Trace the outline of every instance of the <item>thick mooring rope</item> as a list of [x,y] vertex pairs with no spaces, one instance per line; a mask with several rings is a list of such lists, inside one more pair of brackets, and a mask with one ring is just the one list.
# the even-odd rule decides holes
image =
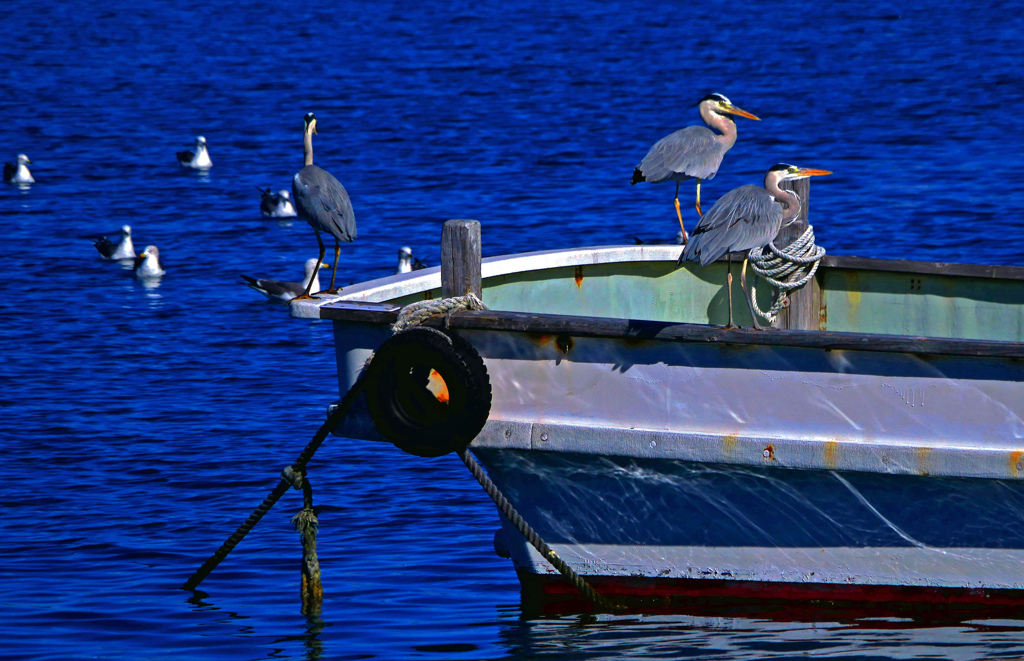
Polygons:
[[474,294],[470,293],[463,296],[414,302],[403,307],[399,312],[397,321],[392,326],[393,333],[398,333],[410,327],[419,325],[432,316],[440,314],[449,314],[462,310],[487,310],[487,306]]
[[[752,270],[778,290],[777,298],[767,312],[761,311],[757,304],[755,286],[751,285],[751,297],[754,310],[770,323],[774,323],[779,311],[789,306],[788,292],[803,287],[814,275],[826,251],[814,242],[813,226],[809,225],[803,234],[796,241],[780,251],[771,241],[766,247],[752,249],[749,253],[748,257]],[[766,255],[765,248],[771,253]]]
[[301,477],[308,463],[332,430],[341,422],[364,387],[364,380],[361,376],[346,394],[339,405],[331,414],[304,449],[295,462],[283,471],[280,482],[266,498],[221,546],[182,586],[187,590],[194,590],[244,538],[287,491],[291,487],[301,488]]

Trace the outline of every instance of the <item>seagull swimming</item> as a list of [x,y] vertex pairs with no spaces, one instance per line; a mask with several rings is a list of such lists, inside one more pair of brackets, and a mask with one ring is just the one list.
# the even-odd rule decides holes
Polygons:
[[106,236],[102,236],[94,240],[94,245],[97,249],[103,258],[111,260],[119,260],[134,259],[136,256],[131,236],[131,227],[128,225],[123,225],[119,231],[121,239],[117,242],[112,241]]
[[[255,279],[245,275],[240,275],[248,286],[264,295],[271,301],[285,303],[302,294],[308,288],[319,290],[319,284],[317,264],[318,260],[313,258],[306,261],[304,267],[305,274],[302,282],[282,281],[267,279]],[[326,267],[330,267],[329,263],[325,265]]]
[[407,273],[415,270],[419,270],[427,268],[423,262],[413,256],[411,248],[407,246],[403,246],[399,251],[399,261],[397,270],[397,274]]
[[156,246],[150,245],[135,258],[134,271],[135,277],[140,279],[157,278],[164,275],[165,271],[162,267],[159,261],[159,252]]
[[177,152],[176,156],[180,166],[193,169],[207,169],[212,167],[212,163],[207,148],[205,136],[196,136],[195,153],[189,150]]
[[276,193],[272,193],[270,188],[264,189],[256,188],[261,191],[261,201],[260,208],[262,216],[267,217],[276,217],[280,218],[297,216],[295,207],[291,199],[291,195],[289,191],[285,189],[280,190]]
[[8,162],[4,164],[4,181],[11,184],[29,184],[35,182],[27,166],[33,162],[24,154],[18,154],[16,164]]

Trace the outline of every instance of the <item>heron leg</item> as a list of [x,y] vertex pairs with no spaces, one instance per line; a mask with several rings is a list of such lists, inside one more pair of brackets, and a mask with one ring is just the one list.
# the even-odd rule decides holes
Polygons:
[[731,252],[727,254],[727,286],[728,302],[729,320],[726,329],[734,329],[738,327],[733,322],[733,300],[732,291],[733,277],[731,273],[732,254]]
[[700,193],[701,179],[696,177],[696,198],[695,207],[698,214],[702,219],[703,214],[700,202]]
[[763,330],[762,326],[758,323],[757,315],[754,309],[752,299],[746,283],[746,271],[748,260],[745,256],[742,266],[740,280],[741,288],[743,289],[752,320],[754,329]]
[[339,259],[340,259],[340,244],[337,238],[335,238],[335,257],[330,286],[327,292],[335,294],[342,289],[340,287],[335,290],[335,283]]
[[682,245],[686,244],[688,240],[688,236],[683,223],[681,212],[681,206],[679,200],[679,190],[680,182],[677,182],[674,205],[677,213],[683,237]]
[[319,246],[319,256],[316,266],[303,294],[291,300],[301,300],[315,298],[315,296],[310,295],[310,291],[312,284],[317,278],[318,273],[325,254],[325,246],[321,238],[319,230],[315,230]]

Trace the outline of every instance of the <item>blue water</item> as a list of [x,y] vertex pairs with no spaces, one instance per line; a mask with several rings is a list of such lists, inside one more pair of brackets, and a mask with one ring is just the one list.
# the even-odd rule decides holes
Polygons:
[[[28,153],[37,183],[26,190],[0,186],[4,255],[0,262],[0,449],[0,657],[41,659],[482,658],[1009,658],[1024,655],[1024,620],[931,624],[889,620],[843,623],[676,616],[533,617],[523,613],[514,571],[490,550],[497,512],[457,459],[419,460],[390,449],[331,438],[309,467],[321,513],[320,555],[326,594],[322,616],[308,618],[298,611],[298,539],[288,520],[302,504],[296,491],[287,496],[192,597],[177,587],[259,503],[322,422],[325,406],[338,396],[329,324],[295,320],[242,285],[239,274],[297,280],[317,244],[307,224],[261,219],[255,186],[285,188],[301,165],[301,117],[311,109],[319,117],[315,160],[347,185],[356,211],[360,238],[343,249],[342,283],[390,274],[401,244],[436,265],[441,222],[450,217],[482,220],[485,254],[673,238],[677,230],[670,185],[628,185],[632,170],[655,139],[698,120],[693,103],[717,90],[764,121],[739,120],[739,141],[704,192],[705,204],[781,161],[836,171],[812,182],[811,217],[819,242],[833,254],[1023,265],[1024,206],[1021,46],[1024,10],[1020,2],[949,6],[939,3],[791,3],[510,2],[269,3],[39,2],[10,0],[0,5],[0,161]],[[118,265],[101,261],[85,235],[112,230],[132,224],[136,246],[159,245],[168,275],[145,287]],[[173,153],[190,148],[196,134],[206,135],[215,167],[206,175],[178,170]]]

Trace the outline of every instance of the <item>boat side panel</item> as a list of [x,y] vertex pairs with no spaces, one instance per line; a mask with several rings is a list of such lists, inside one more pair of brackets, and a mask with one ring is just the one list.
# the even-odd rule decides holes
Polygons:
[[[546,542],[580,574],[595,576],[625,576],[770,582],[1024,589],[1024,525],[1024,483],[1016,482],[749,467],[661,460],[643,460],[515,450],[478,449],[474,451],[496,484]],[[532,574],[551,574],[555,571],[503,520],[503,534],[517,568]]]

